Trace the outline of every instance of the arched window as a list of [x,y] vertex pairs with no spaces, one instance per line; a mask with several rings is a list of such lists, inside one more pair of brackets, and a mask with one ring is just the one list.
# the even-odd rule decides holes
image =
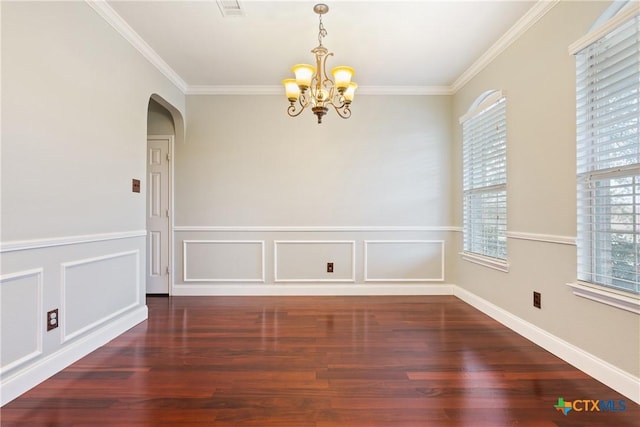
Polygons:
[[596,22],[589,33],[569,48],[576,57],[577,133],[577,214],[578,280],[640,295],[640,6],[633,2],[615,2]]
[[466,114],[460,119],[463,135],[463,213],[464,255],[466,259],[506,271],[506,232],[507,228],[506,167],[506,99],[501,91],[489,91],[482,94],[471,106]]

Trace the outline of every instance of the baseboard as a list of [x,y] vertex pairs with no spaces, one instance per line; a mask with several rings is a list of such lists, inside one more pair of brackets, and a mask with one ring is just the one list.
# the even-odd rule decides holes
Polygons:
[[171,292],[172,296],[351,296],[386,295],[453,295],[453,285],[443,284],[403,283],[377,283],[373,284],[335,283],[309,283],[295,284],[291,283],[261,284],[236,284],[230,283],[228,284],[200,285],[174,285]]
[[16,398],[60,371],[128,330],[134,326],[147,319],[148,313],[146,305],[137,308],[133,311],[115,320],[111,323],[65,346],[61,349],[28,367],[2,379],[0,383],[0,407]]
[[524,337],[611,388],[640,405],[640,379],[581,349],[487,301],[468,291],[453,284],[453,294],[457,297]]

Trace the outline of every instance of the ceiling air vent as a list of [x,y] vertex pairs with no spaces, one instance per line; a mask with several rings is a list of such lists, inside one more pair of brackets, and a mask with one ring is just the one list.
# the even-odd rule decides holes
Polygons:
[[244,12],[240,3],[240,1],[236,0],[217,0],[218,6],[224,18],[225,17],[239,17],[244,16]]

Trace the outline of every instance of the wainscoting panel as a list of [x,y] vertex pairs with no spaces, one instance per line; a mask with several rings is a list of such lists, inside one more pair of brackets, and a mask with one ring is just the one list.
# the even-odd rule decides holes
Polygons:
[[[138,250],[119,253],[67,262],[61,264],[61,277],[62,305],[60,314],[62,330],[62,342],[66,342],[140,304],[140,254]],[[87,302],[98,299],[101,304],[92,304]]]
[[[455,281],[455,271],[444,263],[445,259],[453,259],[459,250],[457,243],[459,228],[444,226],[249,226],[176,226],[174,230],[174,260],[171,287],[171,295],[400,295],[451,294],[451,289],[445,284]],[[327,263],[333,263],[333,273],[327,271]]]
[[366,282],[410,282],[443,281],[445,272],[445,245],[443,240],[366,240],[364,244],[364,276]]
[[5,373],[39,356],[42,352],[42,330],[45,322],[42,309],[43,289],[43,269],[39,268],[0,276],[0,291],[1,313],[0,324],[1,328],[0,357],[1,364],[0,373]]
[[258,240],[183,240],[183,282],[265,282],[264,255],[264,241]]
[[[144,296],[146,230],[125,230],[109,233],[74,235],[19,241],[0,242],[0,254],[3,273],[0,277],[0,405],[7,403],[37,384],[144,320],[148,316]],[[46,312],[58,309],[59,327],[46,331]]]
[[[335,241],[325,240],[319,241],[292,240],[288,241],[274,241],[274,270],[275,282],[355,282],[355,241]],[[327,263],[333,263],[333,272],[327,272]]]

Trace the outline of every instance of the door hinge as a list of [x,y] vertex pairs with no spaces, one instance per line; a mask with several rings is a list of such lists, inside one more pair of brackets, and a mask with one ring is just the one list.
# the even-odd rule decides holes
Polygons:
[[168,218],[170,216],[169,211],[169,209],[166,209],[166,217]]
[[166,156],[167,161],[171,161],[171,157],[170,153],[167,153]]
[[171,273],[169,266],[167,266],[166,269],[166,275],[170,275]]

